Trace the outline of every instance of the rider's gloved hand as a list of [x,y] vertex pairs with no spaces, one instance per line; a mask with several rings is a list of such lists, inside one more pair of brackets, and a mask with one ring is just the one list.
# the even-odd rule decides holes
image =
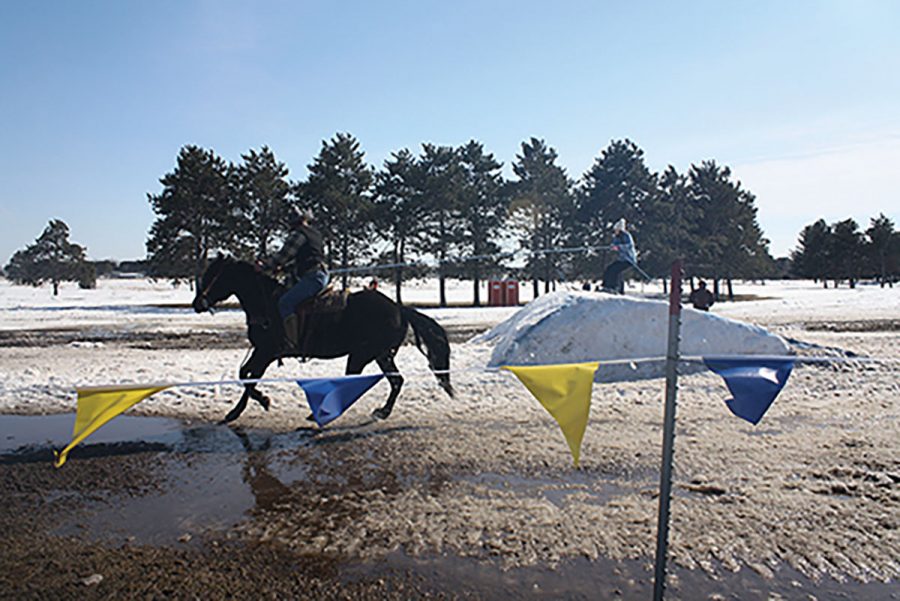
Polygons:
[[255,261],[254,267],[257,272],[263,272],[265,268],[265,262],[259,259]]

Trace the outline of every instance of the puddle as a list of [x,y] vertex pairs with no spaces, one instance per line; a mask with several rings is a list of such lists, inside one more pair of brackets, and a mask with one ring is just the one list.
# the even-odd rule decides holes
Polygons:
[[107,507],[84,519],[71,522],[59,530],[60,535],[76,530],[82,533],[96,533],[98,538],[125,538],[141,544],[164,545],[208,532],[224,531],[247,518],[252,512],[277,510],[278,502],[290,497],[292,485],[309,477],[307,466],[294,460],[293,454],[297,448],[309,444],[311,431],[278,434],[263,430],[249,430],[216,425],[203,425],[182,430],[180,439],[159,456],[162,466],[162,492],[137,497],[123,496],[108,500]]
[[747,430],[746,434],[750,436],[777,436],[782,434],[784,432],[782,430],[771,428],[766,429],[758,429]]
[[[71,440],[75,419],[74,413],[37,416],[0,415],[0,456],[13,452],[46,447],[61,449]],[[177,420],[169,418],[125,416],[120,416],[106,425],[91,436],[88,440],[89,444],[106,444],[124,442],[140,442],[173,445],[179,441],[184,424]]]
[[[276,510],[278,502],[290,494],[290,486],[309,477],[307,466],[296,459],[295,450],[309,444],[316,432],[310,429],[281,433],[208,424],[192,425],[170,418],[120,416],[106,425],[73,450],[66,465],[60,470],[59,487],[45,491],[44,499],[63,508],[69,503],[85,501],[85,494],[65,488],[73,480],[82,485],[95,475],[92,459],[117,455],[150,460],[157,486],[155,491],[117,491],[85,503],[85,510],[65,520],[53,533],[60,535],[77,535],[95,540],[130,541],[140,544],[167,545],[175,543],[187,533],[192,538],[204,532],[225,529],[246,518],[253,510]],[[0,463],[47,463],[47,470],[52,470],[52,451],[64,447],[71,438],[74,413],[43,416],[0,416]]]
[[650,598],[644,591],[652,591],[652,573],[644,570],[640,561],[621,562],[602,558],[592,561],[583,559],[562,563],[554,568],[539,567],[503,569],[492,563],[476,559],[453,556],[427,557],[412,557],[401,552],[393,552],[379,562],[347,566],[341,570],[342,581],[351,583],[363,579],[400,572],[412,575],[415,579],[423,582],[435,593],[448,598],[472,598],[506,600],[523,599],[577,599]]
[[[79,511],[59,511],[64,516],[53,532],[60,536],[76,536],[119,544],[126,541],[150,545],[197,544],[205,533],[225,533],[234,526],[262,512],[276,512],[291,507],[292,495],[300,495],[312,488],[408,488],[418,483],[418,475],[390,474],[392,481],[379,481],[386,475],[377,469],[345,470],[337,460],[322,472],[322,453],[308,452],[313,445],[326,452],[335,444],[351,443],[358,437],[383,435],[392,429],[349,428],[320,431],[310,428],[284,433],[203,423],[193,425],[166,418],[120,416],[73,450],[66,465],[57,473],[51,466],[52,450],[62,448],[70,439],[74,414],[30,417],[0,416],[4,445],[0,454],[0,463],[46,463],[55,484],[42,493],[45,500],[61,510],[70,510],[72,504],[79,504]],[[611,474],[577,474],[564,481],[550,477],[486,473],[462,479],[489,488],[517,491],[524,495],[539,495],[560,508],[572,502],[575,494],[580,502],[603,504],[627,492]],[[98,458],[122,457],[123,469],[143,471],[149,475],[150,489],[130,487],[128,479],[96,485],[92,479],[103,478],[113,464],[97,462]],[[359,458],[366,466],[376,458],[363,454]]]
[[[351,582],[381,576],[387,578],[398,572],[406,573],[423,582],[436,594],[447,597],[478,598],[497,600],[547,599],[648,599],[653,597],[653,569],[651,557],[644,560],[578,559],[562,562],[553,568],[537,567],[503,569],[494,564],[476,559],[450,556],[416,558],[395,551],[379,562],[345,566],[341,571],[342,582]],[[666,592],[666,599],[734,599],[767,601],[773,599],[865,599],[873,601],[897,599],[896,583],[862,583],[854,581],[840,582],[827,578],[811,580],[785,564],[773,569],[774,578],[769,579],[746,567],[735,573],[718,567],[715,578],[700,570],[688,570],[669,564]]]
[[163,545],[175,544],[186,536],[195,537],[205,532],[223,529],[237,522],[253,505],[254,497],[242,480],[241,465],[234,465],[216,455],[208,455],[198,459],[189,466],[167,465],[165,471],[164,492],[135,496],[116,495],[106,500],[100,505],[92,505],[84,515],[66,521],[52,533],[59,535],[85,537],[92,540],[132,541],[138,544]]

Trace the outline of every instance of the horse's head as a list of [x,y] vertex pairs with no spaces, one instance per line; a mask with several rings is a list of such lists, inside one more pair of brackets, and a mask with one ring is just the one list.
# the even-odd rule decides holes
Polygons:
[[214,305],[230,296],[234,292],[233,284],[227,274],[230,266],[235,262],[231,259],[219,254],[209,265],[201,278],[192,306],[197,313],[210,310]]

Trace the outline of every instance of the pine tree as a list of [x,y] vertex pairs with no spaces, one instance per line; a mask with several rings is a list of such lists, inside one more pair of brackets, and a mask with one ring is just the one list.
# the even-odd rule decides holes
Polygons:
[[525,273],[533,280],[534,296],[539,296],[539,279],[545,280],[545,292],[549,292],[552,282],[561,275],[562,258],[551,250],[561,247],[565,243],[564,225],[574,209],[571,192],[571,183],[564,169],[556,164],[557,152],[540,139],[531,138],[529,142],[521,144],[522,153],[518,155],[512,169],[519,180],[510,184],[512,222],[517,231],[521,246],[532,251],[526,264]]
[[[586,245],[599,246],[609,244],[613,234],[613,223],[622,218],[626,219],[629,231],[634,235],[637,243],[642,234],[646,213],[657,192],[655,177],[645,165],[642,150],[628,139],[613,141],[603,150],[590,169],[584,174],[577,191],[577,240]],[[596,276],[604,269],[594,260],[583,254],[583,260],[591,260],[589,265],[582,262],[580,271],[585,275]]]
[[829,269],[837,287],[839,280],[848,280],[850,287],[854,288],[862,270],[865,253],[863,234],[859,230],[858,224],[852,219],[847,219],[833,224],[831,237],[832,241],[831,246],[832,251]]
[[900,231],[896,231],[892,234],[887,257],[886,264],[886,268],[888,284],[892,287],[894,282],[900,278]]
[[240,254],[249,258],[253,257],[268,256],[272,251],[272,242],[284,234],[288,219],[289,199],[291,185],[287,180],[289,172],[285,164],[278,161],[273,153],[267,146],[263,146],[259,152],[252,150],[242,156],[242,162],[233,171],[233,183],[235,190],[236,211],[233,216],[234,220],[232,226],[234,237],[244,245]]
[[692,202],[687,178],[670,166],[658,178],[658,190],[649,200],[644,210],[644,224],[641,231],[641,260],[643,268],[651,274],[665,274],[673,261],[679,258],[684,259],[697,255],[697,210]]
[[[365,155],[356,139],[348,133],[339,133],[329,141],[323,141],[320,153],[308,167],[310,177],[295,188],[301,205],[312,210],[314,215],[314,222],[321,230],[330,262],[346,271],[353,263],[362,261],[372,253],[370,239],[374,224],[373,219],[372,188],[374,181],[373,169],[365,162]],[[349,285],[349,273],[343,270],[341,280],[345,290]]]
[[[459,249],[464,255],[478,257],[497,254],[500,250],[497,238],[505,222],[508,209],[508,198],[504,193],[503,180],[500,171],[503,165],[497,162],[492,154],[485,154],[482,144],[473,140],[457,150],[462,170],[462,180],[459,201],[459,218],[460,229],[458,239]],[[487,270],[497,263],[496,259],[482,259],[465,260],[460,266],[462,274],[473,279],[474,295],[474,306],[480,306],[480,283]]]
[[823,286],[827,288],[828,267],[831,262],[832,250],[832,229],[822,218],[814,223],[806,226],[800,233],[798,242],[799,246],[792,253],[792,271],[794,275],[823,281]]
[[438,260],[439,302],[441,307],[447,306],[445,282],[447,275],[447,262],[453,252],[459,221],[459,210],[462,182],[462,170],[458,154],[452,147],[435,145],[427,143],[423,147],[420,163],[423,177],[423,197],[426,210],[425,221],[427,235],[424,248]]
[[733,298],[731,279],[735,277],[749,277],[761,275],[774,269],[774,262],[768,251],[768,241],[763,236],[756,218],[755,196],[742,188],[739,182],[732,182],[730,169],[713,161],[704,161],[699,166],[691,165],[689,188],[698,219],[696,236],[697,254],[694,261],[700,270],[713,277],[714,293],[718,295],[718,278],[726,278],[729,288],[729,297]]
[[879,216],[870,220],[870,227],[865,231],[869,240],[868,253],[881,286],[884,287],[888,274],[889,261],[891,254],[892,239],[895,234],[893,221],[883,214],[879,214]]
[[[392,154],[391,158],[385,161],[383,170],[376,174],[375,194],[374,198],[375,210],[375,224],[380,236],[391,243],[392,250],[389,262],[399,265],[406,262],[409,252],[422,234],[425,212],[422,170],[415,157],[407,148]],[[393,270],[396,298],[398,303],[402,302],[401,294],[402,282],[412,271],[397,266]]]
[[756,196],[741,187],[738,181],[735,185],[737,191],[736,202],[734,206],[735,216],[730,228],[729,244],[723,257],[727,267],[726,276],[728,278],[729,298],[733,300],[733,294],[731,290],[731,279],[735,277],[750,278],[771,276],[775,271],[775,262],[768,250],[769,240],[765,238],[757,218]]
[[96,277],[95,268],[86,260],[86,249],[82,246],[69,241],[69,228],[64,221],[53,219],[34,243],[14,254],[5,269],[6,276],[15,283],[39,286],[45,282],[51,282],[54,296],[58,295],[59,284],[64,281],[77,281],[82,288],[93,288]]
[[151,228],[147,244],[151,276],[170,278],[174,281],[190,278],[197,283],[205,269],[208,255],[217,250],[240,250],[233,234],[234,201],[230,194],[228,165],[212,151],[189,145],[180,149],[175,169],[160,179],[163,189],[158,195],[147,194],[148,199],[157,217]]

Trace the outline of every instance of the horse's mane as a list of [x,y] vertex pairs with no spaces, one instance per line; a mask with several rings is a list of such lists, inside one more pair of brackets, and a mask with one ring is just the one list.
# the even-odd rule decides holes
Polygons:
[[221,261],[223,270],[230,270],[237,278],[257,278],[264,288],[266,292],[271,292],[283,286],[275,278],[264,272],[257,271],[255,266],[250,262],[229,256],[222,256],[216,258],[213,263]]
[[[264,272],[258,271],[253,263],[227,255],[217,256],[207,269],[211,269],[219,262],[223,263],[221,269],[228,269],[237,278],[257,278],[267,293],[271,294],[277,291],[284,289],[284,285],[275,278]],[[371,292],[365,289],[350,294],[354,295]]]

